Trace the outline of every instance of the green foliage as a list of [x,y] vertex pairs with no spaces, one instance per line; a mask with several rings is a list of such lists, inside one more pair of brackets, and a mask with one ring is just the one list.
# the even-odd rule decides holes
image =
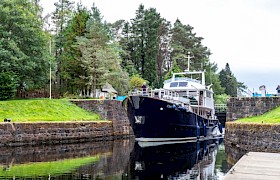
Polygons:
[[247,85],[244,84],[244,82],[237,82],[237,87],[238,91],[242,93],[246,92],[247,87],[248,89]]
[[278,107],[268,112],[263,114],[263,115],[256,116],[245,118],[239,119],[234,122],[240,122],[240,123],[244,122],[249,123],[247,122],[252,123],[280,123],[280,107]]
[[[91,157],[87,157],[68,159],[55,161],[47,162],[36,162],[24,164],[14,164],[10,167],[9,171],[1,171],[0,174],[1,178],[8,178],[8,179],[16,177],[22,179],[20,178],[37,179],[42,179],[42,177],[49,177],[50,175],[53,177],[65,174],[66,173],[70,173],[74,170],[82,166],[88,165],[97,161],[99,161],[100,156],[93,156]],[[5,169],[5,167],[0,165],[1,169]]]
[[171,46],[173,50],[171,53],[171,66],[175,59],[177,63],[180,68],[184,70],[189,68],[188,67],[187,58],[188,52],[191,52],[191,56],[192,56],[190,63],[190,70],[203,70],[205,65],[206,67],[209,61],[210,51],[207,47],[206,47],[202,45],[202,42],[203,38],[201,37],[197,37],[195,32],[194,34],[193,29],[194,28],[189,25],[184,25],[179,21],[181,20],[177,19],[172,30],[172,33]]
[[80,59],[81,64],[84,74],[80,75],[80,76],[84,83],[84,91],[92,90],[93,94],[96,95],[96,90],[100,88],[104,85],[106,81],[112,85],[118,92],[120,94],[125,94],[128,89],[128,74],[121,68],[120,49],[119,44],[111,40],[109,34],[108,26],[104,23],[102,21],[101,15],[99,11],[96,7],[92,7],[92,14],[87,22],[87,32],[84,36],[77,38],[77,42],[81,55]]
[[214,96],[215,102],[215,104],[227,104],[227,100],[231,97],[229,95],[225,94],[219,94]]
[[74,2],[69,0],[59,0],[59,1],[54,3],[54,4],[56,8],[54,12],[52,14],[53,23],[55,24],[54,30],[56,34],[55,35],[55,50],[54,48],[55,54],[56,69],[57,68],[55,75],[56,73],[56,86],[58,86],[61,94],[62,92],[61,86],[63,86],[61,76],[63,75],[65,78],[65,74],[60,75],[63,71],[63,62],[64,56],[62,55],[63,51],[63,48],[66,48],[65,43],[67,43],[64,38],[66,28],[67,24],[70,20],[72,18],[73,12],[73,6]]
[[183,71],[181,69],[177,64],[175,60],[173,64],[173,65],[168,73],[166,74],[165,79],[166,80],[172,78],[172,74],[174,73],[178,73]]
[[74,14],[73,18],[71,19],[63,32],[63,39],[64,41],[63,50],[61,57],[61,70],[60,68],[61,74],[61,79],[63,87],[61,87],[63,92],[78,93],[83,88],[83,84],[81,80],[80,76],[84,74],[84,72],[81,66],[81,62],[79,59],[81,56],[81,52],[77,46],[77,37],[83,36],[86,32],[86,23],[90,16],[90,14],[87,9],[81,6],[78,6],[77,10]]
[[155,8],[151,8],[146,10],[142,4],[138,8],[136,12],[136,16],[131,22],[131,27],[127,22],[124,26],[124,37],[120,40],[122,47],[124,47],[126,53],[121,56],[125,58],[123,65],[128,68],[128,72],[133,72],[129,74],[134,75],[133,69],[129,68],[131,61],[134,65],[136,70],[142,77],[150,82],[152,86],[157,87],[161,86],[163,81],[163,66],[165,58],[166,58],[164,52],[167,52],[163,48],[166,43],[163,39],[169,31],[168,26],[169,25],[160,15]]
[[50,121],[87,121],[98,120],[101,118],[96,114],[92,113],[80,108],[66,100],[61,99],[59,100],[51,99],[53,100],[45,99],[32,99],[30,100],[18,100],[4,101],[0,101],[0,119],[11,118],[13,122],[27,122]]
[[105,50],[102,59],[103,60],[106,62],[106,67],[109,69],[107,74],[105,74],[106,81],[112,85],[117,91],[119,95],[124,95],[128,90],[129,89],[128,84],[129,79],[128,74],[126,71],[121,68],[121,60],[119,54],[120,54],[119,50],[120,48],[118,44],[116,43],[111,43],[103,50]]
[[0,0],[0,5],[0,68],[2,72],[11,72],[18,77],[19,89],[25,88],[30,89],[41,87],[45,84],[48,77],[47,72],[49,65],[49,55],[47,45],[47,40],[46,35],[42,29],[42,19],[38,18],[39,9],[36,4],[33,3],[28,0]]
[[222,69],[219,74],[219,78],[221,83],[221,86],[225,88],[225,92],[228,96],[229,95],[233,97],[236,97],[237,95],[237,81],[235,77],[232,73],[231,71],[228,63],[226,63],[225,69]]
[[87,33],[83,36],[77,38],[77,42],[80,52],[81,50],[81,55],[80,59],[81,65],[84,71],[84,74],[80,76],[84,82],[84,87],[85,91],[92,89],[94,95],[96,94],[96,90],[102,86],[106,81],[105,74],[109,73],[109,69],[107,67],[111,64],[107,60],[111,54],[107,54],[107,43],[109,40],[107,28],[102,22],[101,15],[99,11],[96,7],[92,7],[92,14],[87,23]]
[[133,90],[134,88],[139,89],[141,88],[144,82],[146,82],[147,85],[148,83],[148,81],[142,78],[138,75],[135,75],[130,78],[129,86],[130,84],[130,89]]
[[17,86],[18,86],[17,83],[16,76],[12,74],[9,72],[1,72],[0,75],[0,100],[5,100],[13,98],[15,94]]
[[[136,65],[135,67],[134,64],[131,59],[132,50],[132,46],[133,42],[131,38],[130,37],[130,26],[128,22],[120,21],[118,21],[111,25],[111,28],[114,33],[115,30],[114,36],[117,37],[122,37],[118,39],[118,40],[120,47],[120,58],[122,59],[121,64],[122,68],[126,70],[127,73],[128,71],[129,76],[133,76],[133,75],[138,73],[136,69]],[[120,26],[119,22],[122,22],[122,27],[118,27],[118,29],[117,31],[115,26]],[[116,34],[120,29],[122,30],[120,35]]]
[[224,94],[225,88],[221,86],[221,83],[219,79],[219,75],[216,73],[217,69],[218,69],[216,64],[214,63],[210,63],[210,65],[206,67],[206,74],[205,72],[206,80],[206,84],[212,84],[211,89],[212,87],[213,92],[217,95]]

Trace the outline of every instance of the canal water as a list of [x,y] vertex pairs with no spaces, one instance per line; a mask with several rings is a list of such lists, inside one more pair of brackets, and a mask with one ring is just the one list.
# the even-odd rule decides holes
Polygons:
[[229,157],[225,152],[225,148],[221,139],[212,140],[197,142],[182,142],[166,144],[152,143],[153,144],[135,142],[134,139],[94,142],[88,142],[77,144],[34,146],[8,147],[0,147],[0,167],[0,179],[95,179],[188,179],[192,179],[196,180],[207,179],[222,179],[231,167],[237,157],[234,155]]

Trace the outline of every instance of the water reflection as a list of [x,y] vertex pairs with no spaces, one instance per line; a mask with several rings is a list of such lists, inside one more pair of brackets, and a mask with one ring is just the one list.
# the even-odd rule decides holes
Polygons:
[[78,179],[96,179],[100,178],[103,179],[106,177],[114,176],[119,173],[122,174],[126,168],[129,161],[129,155],[133,148],[134,144],[133,139],[129,139],[123,140],[98,142],[94,142],[78,144],[54,145],[52,146],[44,146],[34,147],[30,146],[14,147],[1,147],[0,150],[1,155],[0,158],[0,167],[3,171],[0,171],[0,178],[3,179]]
[[213,140],[198,142],[185,142],[169,144],[143,144],[135,143],[133,139],[120,140],[61,145],[33,147],[32,146],[14,147],[0,147],[0,155],[0,177],[4,179],[102,179],[220,179],[228,171],[230,167],[227,163],[227,158],[224,152],[224,147],[221,143],[222,139]]
[[217,179],[215,172],[215,165],[218,145],[222,142],[218,139],[216,140],[212,140],[200,142],[188,142],[172,144],[168,144],[155,146],[141,147],[136,143],[130,160],[131,164],[130,171],[131,179]]

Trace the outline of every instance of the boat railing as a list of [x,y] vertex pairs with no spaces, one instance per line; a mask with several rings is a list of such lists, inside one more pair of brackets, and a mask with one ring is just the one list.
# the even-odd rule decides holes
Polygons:
[[147,87],[146,91],[138,90],[131,91],[129,94],[132,95],[146,96],[155,98],[167,100],[175,102],[188,104],[190,103],[189,99],[182,97],[180,97],[179,93],[173,90],[169,90],[161,88],[162,89],[148,89]]
[[161,99],[167,100],[177,103],[190,104],[190,100],[187,98],[181,97],[179,93],[173,90],[169,90],[165,89],[161,88],[163,89],[157,89],[151,90],[151,92],[149,94],[151,97]]

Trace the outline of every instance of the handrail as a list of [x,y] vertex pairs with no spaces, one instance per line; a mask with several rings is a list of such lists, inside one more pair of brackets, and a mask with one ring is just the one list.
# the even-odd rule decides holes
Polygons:
[[225,104],[215,104],[214,107],[215,107],[215,111],[218,112],[226,112],[227,110],[227,105]]

